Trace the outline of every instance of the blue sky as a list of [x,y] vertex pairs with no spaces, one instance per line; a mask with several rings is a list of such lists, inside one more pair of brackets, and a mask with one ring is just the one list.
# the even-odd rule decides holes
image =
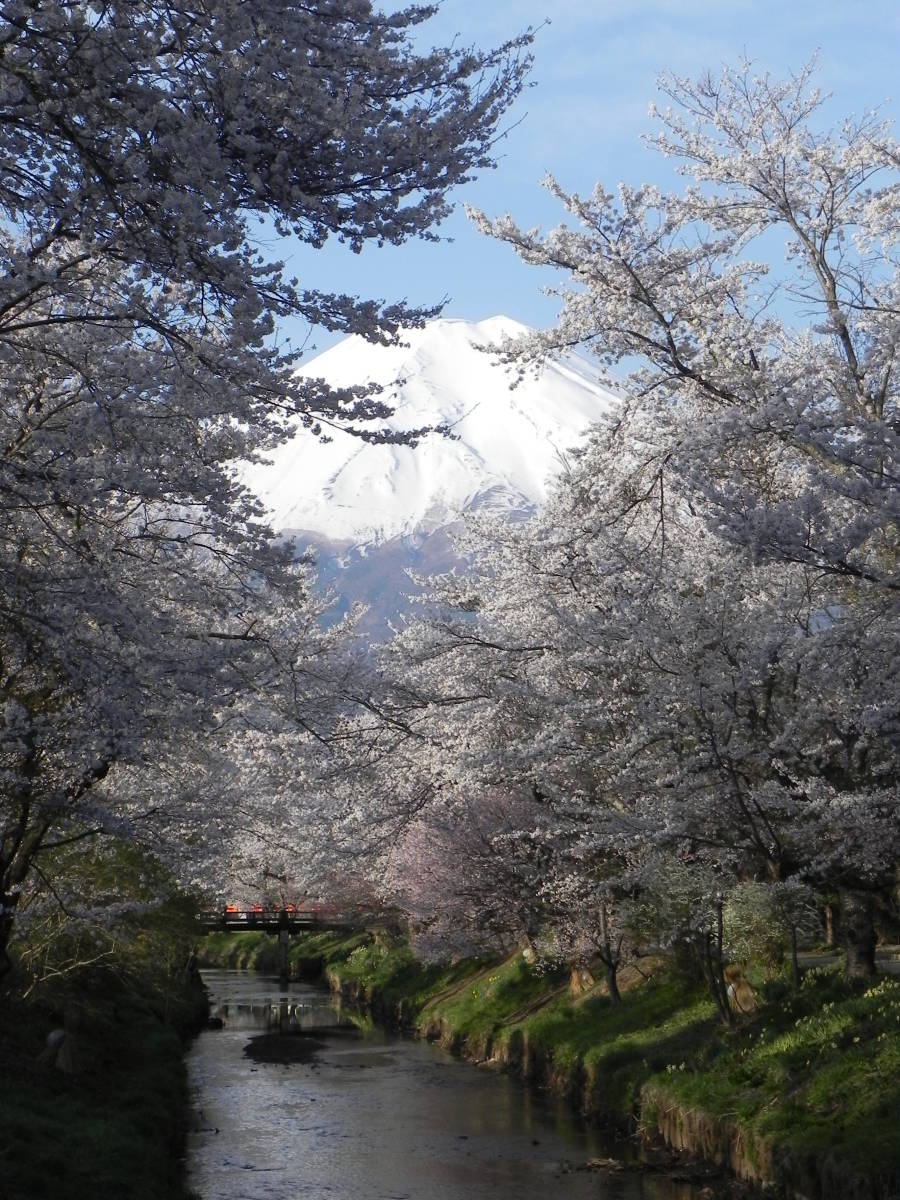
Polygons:
[[[553,325],[558,303],[541,292],[553,275],[521,264],[511,250],[477,233],[461,211],[462,202],[473,203],[493,217],[509,212],[524,226],[553,227],[564,214],[539,183],[550,172],[567,190],[588,191],[599,181],[609,188],[619,182],[671,184],[671,164],[643,146],[640,136],[652,128],[647,106],[658,97],[655,80],[662,70],[690,76],[750,57],[760,71],[782,77],[818,54],[817,85],[831,93],[834,117],[878,107],[893,118],[900,62],[900,7],[895,0],[718,0],[554,0],[517,0],[513,5],[490,0],[444,0],[439,14],[425,27],[436,45],[458,36],[462,43],[487,47],[551,17],[536,39],[532,83],[509,115],[510,132],[500,146],[498,167],[457,192],[457,209],[438,231],[453,241],[369,249],[356,256],[335,244],[314,252],[303,249],[291,256],[291,267],[307,286],[427,305],[448,297],[445,315],[477,320],[502,313],[534,326]],[[292,340],[322,350],[336,339],[326,333],[297,327],[283,330]]]

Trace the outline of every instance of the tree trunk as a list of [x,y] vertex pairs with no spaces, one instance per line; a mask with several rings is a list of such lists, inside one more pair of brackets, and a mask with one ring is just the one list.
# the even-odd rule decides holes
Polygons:
[[621,1003],[621,996],[617,981],[617,972],[621,956],[622,938],[619,939],[617,949],[613,951],[610,934],[608,909],[605,901],[600,904],[600,927],[603,949],[600,956],[604,966],[608,990],[611,1001],[614,1005]]
[[834,908],[831,903],[826,903],[824,907],[825,931],[825,944],[830,948],[834,947],[836,942],[835,933],[835,919]]
[[15,910],[18,902],[18,892],[4,894],[0,890],[0,984],[11,970],[13,965],[8,953],[8,946],[12,936]]
[[867,978],[875,975],[875,950],[876,938],[874,924],[874,902],[871,894],[855,890],[843,889],[839,893],[841,904],[841,924],[846,957],[846,973],[849,978]]
[[801,986],[801,977],[798,956],[797,929],[793,922],[790,925],[791,970],[792,976],[792,985],[795,990],[799,990]]
[[583,965],[571,965],[570,972],[570,990],[573,996],[580,996],[589,990],[594,984],[594,978],[590,970]]
[[734,1018],[728,986],[724,972],[724,921],[723,916],[724,898],[721,894],[716,897],[717,916],[716,947],[715,955],[712,964],[715,970],[715,984],[721,999],[720,1007],[725,1021],[729,1025],[733,1023]]
[[708,931],[700,935],[701,943],[697,948],[705,978],[724,1024],[729,1025],[734,1024],[734,1015],[731,1008],[721,957],[716,955],[713,950],[714,935]]
[[621,1004],[621,995],[617,981],[617,967],[604,961],[604,968],[607,986],[611,1003],[615,1005]]

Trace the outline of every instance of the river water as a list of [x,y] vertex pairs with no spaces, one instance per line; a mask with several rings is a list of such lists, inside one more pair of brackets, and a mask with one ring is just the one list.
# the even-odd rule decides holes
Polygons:
[[254,973],[212,970],[204,972],[214,1016],[223,1027],[202,1032],[189,1053],[188,1066],[193,1098],[192,1128],[188,1138],[189,1186],[204,1200],[551,1200],[697,1200],[695,1187],[663,1177],[585,1167],[590,1160],[615,1156],[622,1150],[578,1122],[565,1107],[532,1092],[506,1075],[456,1060],[433,1045],[359,1025],[326,990],[294,981],[284,990],[276,978]]

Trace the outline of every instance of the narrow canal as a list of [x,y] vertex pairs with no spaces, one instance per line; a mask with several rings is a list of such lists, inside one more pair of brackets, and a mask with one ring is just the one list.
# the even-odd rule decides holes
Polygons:
[[188,1062],[193,1098],[193,1117],[188,1149],[189,1185],[203,1200],[544,1200],[696,1200],[700,1189],[662,1177],[584,1168],[589,1161],[618,1153],[597,1131],[582,1128],[566,1109],[530,1092],[505,1075],[457,1061],[432,1045],[388,1034],[355,1021],[326,990],[295,982],[282,990],[277,979],[260,974],[210,970],[204,974],[219,1028],[205,1031],[193,1045]]

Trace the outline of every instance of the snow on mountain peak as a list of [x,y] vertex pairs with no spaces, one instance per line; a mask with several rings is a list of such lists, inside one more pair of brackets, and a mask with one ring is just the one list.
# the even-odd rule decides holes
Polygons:
[[371,382],[386,388],[381,397],[396,410],[386,425],[399,430],[445,423],[452,428],[454,439],[430,434],[416,446],[368,443],[340,431],[325,445],[303,429],[271,453],[270,461],[247,468],[244,481],[264,500],[274,529],[286,533],[312,532],[356,544],[377,542],[449,524],[470,508],[528,511],[546,496],[548,482],[560,468],[565,451],[582,440],[586,428],[608,408],[613,398],[592,380],[589,365],[573,356],[546,365],[536,379],[530,374],[513,389],[514,375],[478,347],[530,332],[526,327],[502,315],[478,323],[441,318],[420,329],[403,332],[404,345],[384,347],[353,335],[311,360],[301,372],[339,387]]

